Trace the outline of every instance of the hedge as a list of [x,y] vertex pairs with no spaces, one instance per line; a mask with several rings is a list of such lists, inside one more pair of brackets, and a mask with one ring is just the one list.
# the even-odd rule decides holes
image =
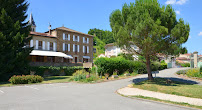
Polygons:
[[[97,72],[98,70],[99,75],[104,75],[105,73],[109,73],[109,75],[112,75],[115,70],[117,70],[119,75],[120,74],[121,74],[125,72],[125,71],[129,71],[131,73],[134,71],[138,71],[139,74],[147,73],[146,67],[145,63],[143,63],[139,61],[135,61],[127,60],[123,58],[119,57],[112,58],[108,58],[100,57],[102,58],[97,58],[95,62],[94,62],[97,67],[98,67],[98,68]],[[152,62],[151,65],[151,70],[154,71],[155,71],[167,68],[167,64],[164,62],[165,63],[156,62]]]
[[55,67],[51,66],[49,67],[43,66],[39,66],[37,67],[31,67],[30,70],[35,72],[35,76],[36,75],[44,76],[45,71],[49,71],[47,72],[50,73],[52,75],[57,76],[61,74],[64,69],[64,71],[65,75],[70,76],[75,72],[78,70],[80,70],[84,68],[79,66],[65,67]]
[[15,75],[13,76],[9,79],[9,83],[10,82],[13,84],[25,84],[34,83],[38,83],[43,81],[43,77],[36,75],[24,75],[20,76],[22,75],[16,75],[18,76]]

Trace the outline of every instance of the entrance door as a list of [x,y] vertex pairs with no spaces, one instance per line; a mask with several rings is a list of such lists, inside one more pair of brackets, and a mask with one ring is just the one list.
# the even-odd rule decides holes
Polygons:
[[77,58],[76,56],[74,60],[75,62],[76,64],[77,62]]

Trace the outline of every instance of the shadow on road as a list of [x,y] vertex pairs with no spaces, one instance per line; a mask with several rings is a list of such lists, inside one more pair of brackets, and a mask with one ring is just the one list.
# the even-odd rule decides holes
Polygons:
[[[189,80],[180,78],[168,77],[157,77],[154,79],[156,80],[150,83],[155,83],[159,85],[167,85],[168,86],[167,82],[166,84],[167,79],[171,80],[172,84],[169,86],[176,86],[176,84],[187,85],[199,84],[195,81]],[[132,80],[133,83],[136,84],[140,85],[144,83],[141,83],[141,82],[149,79],[146,77],[144,78],[137,78]]]

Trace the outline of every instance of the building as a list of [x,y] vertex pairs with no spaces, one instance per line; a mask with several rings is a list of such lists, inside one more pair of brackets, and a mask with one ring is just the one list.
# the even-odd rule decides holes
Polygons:
[[[36,25],[33,18],[32,13],[29,20],[29,24],[31,25],[31,29],[30,36],[28,36],[33,38],[30,41],[29,46],[34,48],[34,50],[30,53],[31,65],[34,66],[81,66],[85,63],[89,63],[89,67],[93,66],[92,65],[93,59],[93,36],[64,27],[60,27],[53,29],[51,29],[51,25],[50,24],[49,31],[42,33],[36,32]],[[87,68],[86,64],[85,65]]]
[[[113,44],[115,43],[109,43],[111,44],[106,44],[105,47],[105,56],[110,58],[112,56],[117,56],[121,53],[130,54],[128,53],[131,53],[126,50],[119,47],[115,45]],[[139,48],[137,46],[133,45],[134,46],[131,46],[134,50],[139,51]],[[134,59],[134,60],[138,60],[138,56],[137,55],[133,55]]]

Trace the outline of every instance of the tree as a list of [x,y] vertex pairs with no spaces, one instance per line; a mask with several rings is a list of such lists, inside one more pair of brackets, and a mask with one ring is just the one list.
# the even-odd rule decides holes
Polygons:
[[[104,32],[104,30],[93,28],[95,29],[90,29],[88,32],[88,34],[92,35],[96,35],[97,37],[98,38],[104,42],[106,44],[112,43],[116,40],[114,40],[112,32],[110,31],[105,30]],[[94,44],[95,46],[96,39],[94,39]]]
[[[178,21],[176,18],[176,14],[174,10],[171,5],[167,5],[166,7],[159,4],[157,0],[136,0],[135,3],[130,3],[129,5],[125,4],[124,5],[121,10],[116,10],[111,13],[110,18],[110,23],[116,44],[120,46],[120,47],[124,47],[131,52],[145,57],[146,61],[148,76],[148,80],[153,80],[153,77],[151,73],[151,66],[150,64],[152,56],[156,56],[156,53],[158,53],[173,54],[174,52],[181,44],[186,42],[188,38],[190,29],[189,24],[184,22],[184,21],[181,17]],[[140,51],[136,51],[132,49],[132,45],[137,45],[140,49]]]
[[28,73],[28,56],[32,49],[24,46],[28,43],[29,39],[26,39],[29,34],[30,26],[28,26],[28,22],[24,22],[27,17],[26,12],[29,4],[24,0],[0,0],[0,55],[0,69],[1,67],[0,74],[0,80],[8,80],[9,77],[15,74],[24,74]]

